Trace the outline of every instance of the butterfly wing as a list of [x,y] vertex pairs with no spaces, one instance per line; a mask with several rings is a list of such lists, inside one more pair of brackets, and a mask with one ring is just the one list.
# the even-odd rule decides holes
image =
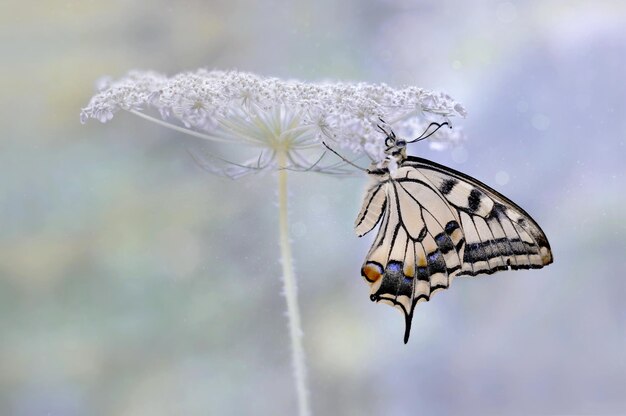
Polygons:
[[367,190],[361,211],[359,213],[355,222],[355,231],[359,237],[363,236],[372,230],[380,220],[386,208],[386,194],[384,184],[379,181],[375,181],[373,185]]
[[404,313],[406,324],[404,343],[408,341],[413,312],[417,303],[428,300],[436,291],[448,288],[455,276],[489,273],[510,268],[538,268],[552,262],[552,255],[545,234],[528,214],[508,199],[482,183],[461,173],[421,158],[410,157],[401,164],[393,179],[385,176],[369,189],[355,225],[358,236],[366,234],[380,222],[379,230],[362,268],[362,274],[371,286],[371,300],[396,306]]
[[483,273],[490,274],[499,270],[540,268],[553,262],[553,257],[547,237],[535,220],[519,206],[498,192],[481,182],[462,173],[422,158],[409,157],[402,166],[418,170],[435,187],[439,190],[449,204],[457,211],[466,242],[462,269],[459,274],[472,276]]

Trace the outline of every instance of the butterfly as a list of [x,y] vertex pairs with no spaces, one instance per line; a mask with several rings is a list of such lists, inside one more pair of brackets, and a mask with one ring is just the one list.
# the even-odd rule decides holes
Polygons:
[[[380,166],[374,163],[366,170],[372,181],[366,192],[362,207],[355,222],[355,233],[361,238],[379,225],[377,234],[361,269],[361,273],[371,288],[370,300],[385,303],[400,309],[405,318],[404,342],[408,343],[414,309],[417,303],[430,300],[433,294],[449,287],[456,276],[490,274],[501,270],[541,268],[553,262],[553,256],[546,235],[528,213],[503,195],[476,179],[450,168],[419,157],[407,156],[406,145],[428,137],[447,123],[431,123],[422,136],[409,142],[396,136],[394,132],[378,126],[386,136],[385,145],[386,161]],[[427,130],[434,125],[436,130],[426,135]],[[397,169],[390,168],[394,161]]]

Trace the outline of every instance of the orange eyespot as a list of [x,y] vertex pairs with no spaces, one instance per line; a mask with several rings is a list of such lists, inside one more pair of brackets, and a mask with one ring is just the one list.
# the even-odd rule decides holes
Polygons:
[[382,275],[382,267],[377,263],[371,262],[367,262],[362,268],[361,273],[364,278],[369,282],[373,283],[377,281]]
[[404,275],[407,277],[413,278],[415,274],[415,269],[413,265],[411,264],[406,263],[404,266],[403,271]]
[[417,266],[420,267],[426,267],[427,265],[426,257],[421,253],[418,253],[417,260]]

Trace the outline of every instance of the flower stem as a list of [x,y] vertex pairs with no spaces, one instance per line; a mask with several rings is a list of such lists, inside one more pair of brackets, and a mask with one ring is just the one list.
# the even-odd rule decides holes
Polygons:
[[223,139],[207,134],[202,133],[170,123],[166,121],[158,119],[142,112],[137,110],[127,110],[131,113],[137,116],[145,119],[167,128],[192,136],[205,140],[220,142],[228,142],[228,140]]
[[292,354],[292,362],[296,386],[298,402],[298,416],[307,416],[311,414],[308,401],[308,392],[306,378],[305,358],[302,340],[302,330],[297,295],[297,290],[289,235],[288,212],[287,178],[288,170],[283,168],[287,166],[287,154],[281,150],[277,155],[279,167],[278,176],[279,220],[280,247],[283,273],[283,288],[287,304],[287,312]]

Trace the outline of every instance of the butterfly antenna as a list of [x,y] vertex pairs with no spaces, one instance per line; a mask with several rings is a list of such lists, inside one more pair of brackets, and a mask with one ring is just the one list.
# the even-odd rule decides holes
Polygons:
[[[441,123],[431,122],[425,130],[424,133],[417,138],[411,141],[406,142],[408,143],[412,143],[426,139],[431,136],[435,133],[441,128],[446,125],[450,128],[452,128],[451,124],[449,122],[445,122]],[[428,134],[429,129],[433,126],[437,126],[436,129],[429,133]]]
[[389,133],[379,124],[377,124],[378,129],[382,132],[387,136],[389,136]]
[[[394,131],[390,128],[389,132],[382,127],[381,125],[377,124],[378,129],[380,129],[385,135],[386,136],[385,143],[388,149],[393,145],[393,142],[395,142],[397,138]],[[384,125],[388,125],[387,124],[380,116],[379,119]],[[388,143],[391,139],[392,143]]]
[[322,144],[329,150],[341,159],[346,163],[362,171],[367,172],[368,172],[368,170],[357,165],[344,157],[337,152],[329,146],[323,141],[322,140]]

